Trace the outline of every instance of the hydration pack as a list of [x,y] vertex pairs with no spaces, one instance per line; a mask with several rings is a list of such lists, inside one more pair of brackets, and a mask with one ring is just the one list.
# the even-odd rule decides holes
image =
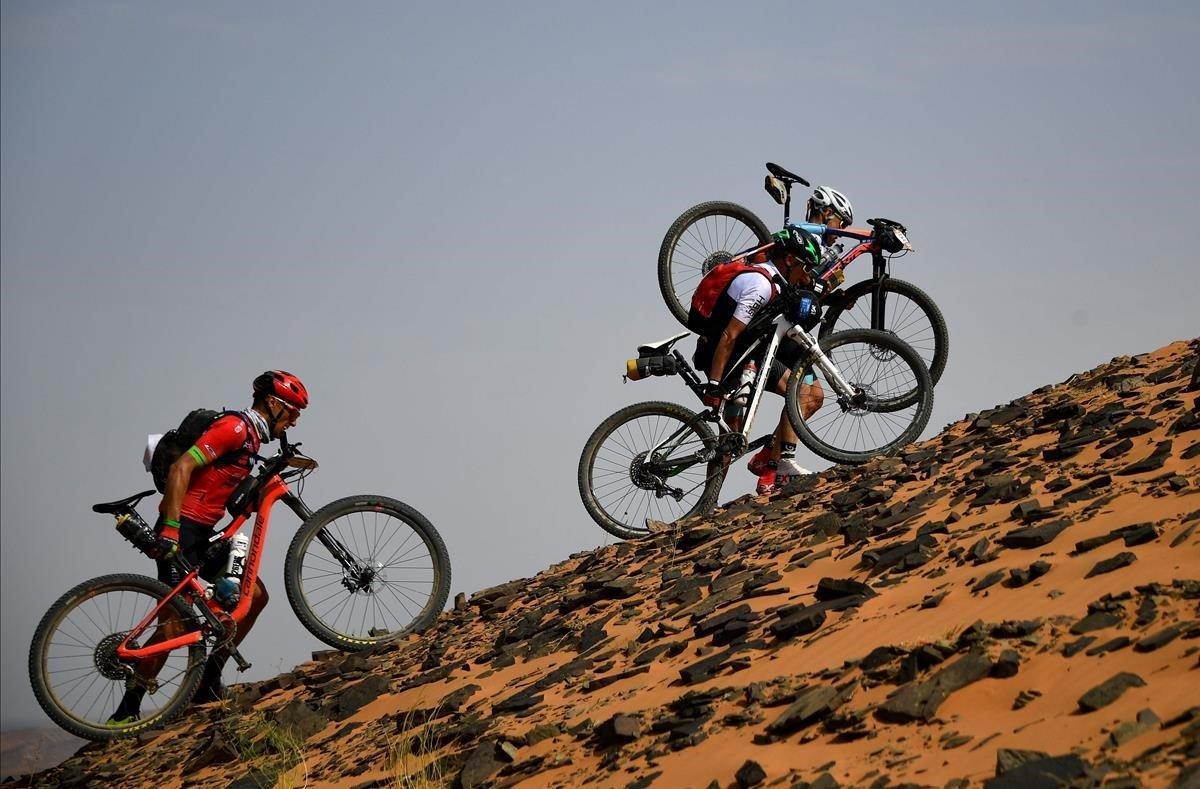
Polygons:
[[[161,436],[153,450],[149,465],[155,487],[161,493],[165,493],[170,468],[179,458],[192,447],[217,419],[230,414],[237,416],[245,422],[245,416],[236,411],[218,411],[200,408],[188,413],[177,428],[168,431]],[[247,430],[253,430],[254,426],[246,422]]]
[[773,298],[777,289],[775,280],[769,270],[758,265],[731,262],[718,265],[708,272],[702,279],[693,294],[687,322],[687,327],[692,331],[705,337],[717,327],[712,326],[715,309],[721,297],[725,294],[734,278],[744,273],[756,273],[765,277],[771,285]]

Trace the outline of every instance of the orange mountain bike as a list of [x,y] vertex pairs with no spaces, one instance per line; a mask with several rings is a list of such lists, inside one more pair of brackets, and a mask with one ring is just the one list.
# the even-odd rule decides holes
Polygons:
[[[318,467],[284,438],[279,453],[262,462],[257,474],[249,477],[230,499],[231,523],[212,537],[209,552],[214,555],[255,514],[238,602],[227,610],[199,577],[200,569],[179,555],[172,560],[182,580],[173,588],[155,578],[134,574],[109,574],[81,583],[56,601],[38,624],[30,650],[29,667],[34,694],[49,717],[69,733],[96,741],[130,736],[170,721],[184,710],[199,687],[207,652],[227,650],[241,672],[251,666],[232,645],[238,626],[249,610],[273,504],[281,501],[303,520],[287,551],[284,578],[289,603],[304,626],[326,644],[349,651],[360,650],[427,627],[445,606],[450,586],[450,562],[441,536],[420,512],[394,499],[373,495],[347,496],[312,513],[299,496],[303,478]],[[158,539],[134,508],[151,490],[127,498],[93,506],[93,511],[116,516],[118,531],[142,551],[152,555]],[[144,690],[140,719],[111,724],[108,719],[126,690]]]

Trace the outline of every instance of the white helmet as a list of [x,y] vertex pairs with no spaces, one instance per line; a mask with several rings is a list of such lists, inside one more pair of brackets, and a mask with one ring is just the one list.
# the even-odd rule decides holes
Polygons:
[[829,208],[848,225],[852,222],[853,212],[851,204],[845,195],[827,186],[817,186],[809,202],[809,211],[811,212]]

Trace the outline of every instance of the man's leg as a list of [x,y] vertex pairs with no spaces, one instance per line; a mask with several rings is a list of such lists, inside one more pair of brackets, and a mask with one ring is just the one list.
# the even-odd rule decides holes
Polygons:
[[[222,671],[230,655],[228,650],[216,650],[207,659],[201,684],[192,702],[200,704],[222,700],[225,696],[225,688],[221,680]],[[240,644],[252,628],[259,615],[268,602],[268,594],[261,578],[256,580],[252,595],[251,604],[246,616],[239,624],[232,644],[235,648]]]
[[[799,472],[794,460],[798,438],[784,407],[781,413],[770,448],[766,468],[759,473],[759,480],[756,490],[760,495],[771,492],[776,489],[778,485],[787,483],[780,481],[780,473],[784,474],[787,481]],[[802,382],[798,394],[800,411],[803,418],[807,419],[819,409],[823,403],[823,390],[814,377],[811,384]],[[776,370],[776,381],[772,391],[782,396],[786,396],[787,386],[791,371],[780,365]],[[779,472],[782,463],[783,472]]]

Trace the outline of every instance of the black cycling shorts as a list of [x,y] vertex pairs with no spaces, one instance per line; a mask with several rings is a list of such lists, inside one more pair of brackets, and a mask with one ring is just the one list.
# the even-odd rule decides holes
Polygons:
[[[784,338],[769,371],[767,391],[775,392],[779,382],[783,377],[800,358],[803,351],[799,344],[789,338]],[[718,339],[710,339],[702,336],[698,338],[696,351],[693,356],[693,363],[696,368],[708,375]],[[743,342],[744,333],[738,339],[731,355],[732,359],[738,359],[748,346],[750,341]],[[761,361],[762,354],[758,353],[756,361]],[[727,375],[732,371],[725,371]]]
[[[193,566],[201,565],[200,577],[211,583],[224,572],[228,561],[230,542],[225,540],[214,546],[209,541],[216,533],[215,528],[181,517],[179,531],[180,554]],[[173,587],[182,579],[172,562],[156,561],[159,580]],[[155,526],[156,533],[161,533],[163,519],[161,514]]]

